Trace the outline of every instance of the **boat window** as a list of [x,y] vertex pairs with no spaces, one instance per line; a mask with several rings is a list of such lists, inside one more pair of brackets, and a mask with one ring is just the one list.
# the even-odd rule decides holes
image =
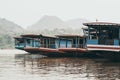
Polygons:
[[44,47],[48,47],[46,45],[46,39],[44,39]]
[[43,44],[44,42],[44,40],[42,39],[40,39],[40,44]]
[[44,39],[42,37],[40,40],[40,47],[43,47],[44,45]]
[[55,40],[54,39],[50,39],[50,44],[55,44]]
[[90,39],[98,39],[98,33],[99,33],[97,29],[92,28],[90,31]]
[[76,45],[76,39],[73,39],[73,44],[72,44],[74,48]]
[[113,28],[107,28],[103,29],[105,28],[96,29],[92,28],[91,30],[90,28],[90,39],[97,39],[102,37],[103,39],[103,37],[107,39],[118,39],[119,38],[119,34],[117,33],[119,33],[119,29]]
[[83,44],[83,39],[79,39],[79,44]]
[[30,44],[30,39],[27,39],[27,43]]
[[[119,39],[119,29],[114,29],[116,30],[112,30],[111,32],[113,39]],[[111,36],[111,35],[110,34],[110,36]]]
[[24,43],[24,40],[22,39],[16,39],[16,44]]
[[107,29],[109,30],[102,30],[101,34],[100,35],[107,39],[118,39],[119,37],[119,33],[118,35],[119,31],[115,29],[110,30],[112,29]]
[[79,39],[78,47],[82,48],[83,40],[84,39]]

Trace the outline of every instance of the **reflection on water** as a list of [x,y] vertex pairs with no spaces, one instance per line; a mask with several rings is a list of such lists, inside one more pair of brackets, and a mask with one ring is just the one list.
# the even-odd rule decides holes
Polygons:
[[92,59],[74,58],[49,58],[43,57],[40,55],[29,55],[17,54],[14,56],[4,56],[0,55],[0,80],[49,80],[47,79],[52,80],[120,80],[120,62],[113,62],[101,59]]

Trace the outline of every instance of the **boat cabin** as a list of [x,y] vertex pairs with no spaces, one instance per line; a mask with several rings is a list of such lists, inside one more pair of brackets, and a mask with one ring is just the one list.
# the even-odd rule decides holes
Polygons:
[[14,37],[15,41],[15,48],[18,49],[24,49],[25,45],[24,42],[24,38],[20,37]]
[[26,38],[26,42],[30,44],[26,44],[26,46],[37,47],[50,48],[56,48],[56,38],[54,37],[46,36],[39,34],[41,35],[20,35],[24,38]]
[[26,34],[28,35],[22,35],[19,37],[15,37],[15,47],[17,48],[32,47],[36,47],[51,48],[66,47],[72,47],[72,39],[68,39],[60,37],[59,38],[55,37],[46,36],[40,35]]
[[110,45],[119,46],[120,44],[120,24],[115,23],[101,22],[92,22],[88,23],[86,23],[82,24],[89,27],[86,29],[84,29],[88,36],[87,42],[88,46],[89,44],[94,45]]
[[65,39],[69,39],[65,42],[59,40],[59,45],[58,43],[60,49],[61,48],[86,48],[86,36],[76,35],[56,35],[58,38],[63,39],[61,38]]

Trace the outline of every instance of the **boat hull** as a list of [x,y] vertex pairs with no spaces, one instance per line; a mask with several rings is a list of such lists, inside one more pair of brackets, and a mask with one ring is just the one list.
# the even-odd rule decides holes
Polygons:
[[65,52],[71,52],[69,53],[73,52],[82,53],[87,52],[87,49],[79,48],[60,48],[57,50]]
[[27,47],[25,48],[24,49],[24,50],[32,54],[39,54],[49,57],[97,57],[93,54],[88,53],[87,49],[79,48],[60,48],[56,49],[44,48],[35,48],[31,47]]
[[88,45],[87,48],[88,46],[88,50],[90,53],[94,53],[96,55],[106,58],[111,60],[120,61],[120,47],[119,46],[115,46],[103,45]]

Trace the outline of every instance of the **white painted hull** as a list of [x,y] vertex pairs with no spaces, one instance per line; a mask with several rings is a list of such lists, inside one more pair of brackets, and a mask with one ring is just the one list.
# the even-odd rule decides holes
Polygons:
[[120,62],[120,46],[116,46],[104,45],[87,45],[88,49],[88,51],[95,54],[96,55],[101,56],[105,58],[113,60],[117,60],[118,61],[119,60]]
[[120,46],[116,46],[106,45],[87,45],[88,51],[107,51],[116,52],[120,52]]

